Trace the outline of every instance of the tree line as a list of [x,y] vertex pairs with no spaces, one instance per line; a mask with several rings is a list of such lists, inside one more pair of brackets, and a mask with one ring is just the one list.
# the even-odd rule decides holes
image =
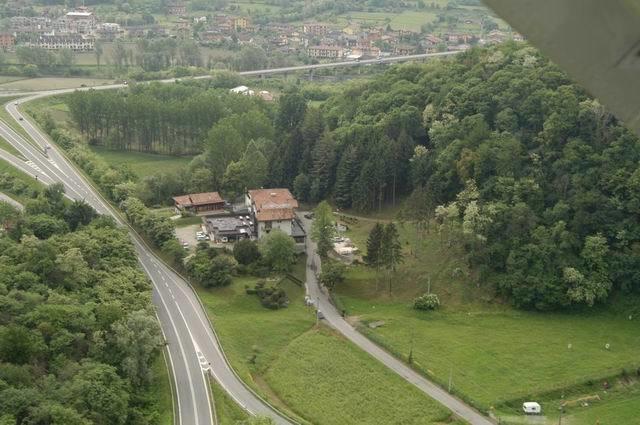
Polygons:
[[0,316],[0,424],[55,424],[78,425],[103,424],[156,424],[158,418],[156,402],[150,396],[155,377],[152,367],[160,352],[163,342],[151,302],[151,287],[137,264],[134,249],[126,233],[109,218],[99,217],[91,207],[81,201],[71,202],[64,199],[62,186],[54,185],[38,193],[26,202],[24,213],[0,202],[0,219],[5,230],[0,235],[0,303],[3,307]]
[[114,91],[78,91],[69,95],[66,99],[70,114],[77,127],[90,143],[118,150],[131,150],[179,155],[196,154],[203,151],[203,141],[212,125],[224,118],[241,111],[264,109],[259,100],[250,97],[233,95],[226,90],[204,90],[200,87],[183,84],[168,85],[164,84],[137,85],[124,92]]

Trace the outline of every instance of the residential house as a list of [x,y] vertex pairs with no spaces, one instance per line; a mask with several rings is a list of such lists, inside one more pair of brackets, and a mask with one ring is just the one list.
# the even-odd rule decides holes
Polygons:
[[335,59],[343,57],[343,51],[341,47],[335,46],[324,46],[309,46],[307,49],[307,53],[310,58],[323,59]]
[[14,35],[7,33],[0,33],[0,49],[7,50],[8,50],[12,49],[15,45],[15,39]]
[[316,37],[320,37],[324,36],[329,32],[329,28],[326,24],[314,23],[305,23],[303,26],[303,33],[312,36]]
[[181,16],[186,14],[186,6],[184,3],[180,2],[174,2],[167,4],[167,11],[169,15],[177,16]]
[[414,46],[404,44],[401,44],[394,46],[394,54],[397,55],[401,56],[414,54],[416,51],[416,47]]
[[87,37],[76,34],[52,35],[46,35],[44,34],[34,37],[26,44],[33,47],[40,47],[49,50],[53,50],[68,49],[79,52],[82,51],[93,51],[95,46],[95,41],[93,37]]
[[56,32],[63,33],[92,34],[95,32],[97,25],[97,18],[91,11],[84,7],[81,7],[76,10],[68,12],[63,16],[54,21],[53,27]]
[[288,189],[261,189],[257,190],[249,190],[246,195],[245,202],[255,220],[258,240],[269,234],[273,229],[278,229],[295,239],[297,243],[304,243],[306,236],[304,230],[295,215],[295,211],[298,207],[298,203]]
[[225,204],[224,200],[221,197],[218,192],[208,192],[206,193],[202,193],[190,194],[179,196],[173,198],[176,212],[179,213],[187,212],[196,214],[213,212],[215,211],[220,212],[224,210]]
[[233,27],[236,32],[242,31],[246,31],[250,26],[250,24],[249,20],[245,17],[235,17],[233,20]]

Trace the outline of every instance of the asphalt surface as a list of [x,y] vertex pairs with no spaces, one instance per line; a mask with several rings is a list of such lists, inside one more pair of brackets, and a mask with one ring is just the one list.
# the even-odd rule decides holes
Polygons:
[[[356,330],[342,317],[340,313],[331,302],[327,290],[319,284],[316,273],[319,274],[321,269],[321,260],[316,251],[316,244],[307,238],[307,255],[306,287],[308,295],[323,314],[325,322],[338,331],[356,345],[407,381],[415,386],[429,396],[448,408],[457,416],[467,421],[473,425],[494,425],[491,420],[412,369],[364,336]],[[311,221],[299,214],[299,218],[303,223],[306,230],[310,235]]]
[[[273,418],[277,424],[290,424],[291,422],[279,414],[245,386],[226,361],[218,340],[196,296],[188,284],[155,256],[137,235],[131,231],[131,236],[141,265],[151,279],[153,286],[153,300],[167,344],[175,383],[178,412],[178,425],[208,425],[214,423],[209,391],[205,377],[205,373],[211,373],[230,396],[251,414],[265,415]],[[99,213],[112,216],[120,225],[126,225],[81,174],[58,150],[39,129],[26,118],[18,120],[21,114],[14,103],[10,103],[5,108],[35,142],[36,146],[28,141],[5,123],[0,121],[0,135],[18,150],[26,161],[0,150],[0,157],[47,184],[60,181],[65,187],[65,194],[72,199],[84,200],[95,208]],[[39,97],[48,96],[48,91],[17,101],[21,103]],[[45,146],[49,146],[45,157]]]

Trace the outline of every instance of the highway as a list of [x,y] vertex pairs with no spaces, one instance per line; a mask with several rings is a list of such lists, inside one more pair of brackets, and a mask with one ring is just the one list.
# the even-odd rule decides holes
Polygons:
[[[210,396],[205,374],[210,373],[236,402],[252,414],[266,415],[274,419],[277,424],[292,424],[285,418],[245,386],[226,361],[218,340],[198,299],[189,285],[178,275],[157,258],[150,248],[142,241],[136,233],[129,229],[141,265],[153,283],[153,299],[166,341],[175,384],[179,425],[209,425],[215,422],[210,400]],[[0,150],[0,156],[18,168],[39,178],[45,184],[59,182],[64,185],[66,195],[72,199],[83,199],[100,213],[111,216],[122,226],[127,226],[83,176],[29,119],[17,120],[21,115],[15,103],[22,103],[39,97],[48,96],[50,92],[44,92],[7,104],[6,110],[27,133],[36,144],[31,143],[4,122],[0,122],[0,136],[17,149],[26,161]],[[44,155],[44,146],[49,146],[48,155]]]
[[[126,84],[111,84],[102,86],[32,92],[25,97],[7,104],[5,108],[11,116],[25,131],[34,143],[30,142],[0,119],[0,136],[13,146],[25,160],[0,149],[0,157],[46,184],[58,182],[63,183],[67,197],[73,199],[84,200],[102,214],[112,216],[119,224],[128,228],[141,265],[151,280],[153,287],[153,300],[166,341],[175,385],[178,425],[208,425],[214,423],[214,415],[211,407],[209,390],[205,376],[209,372],[236,402],[251,414],[271,417],[278,425],[295,423],[281,414],[246,386],[229,365],[218,339],[197,296],[188,283],[162,262],[135,232],[119,216],[82,174],[34,124],[18,110],[20,104],[39,98],[81,90],[101,90],[123,88]],[[323,294],[320,305],[331,325],[404,378],[444,404],[461,417],[472,418],[471,423],[484,425],[492,422],[476,420],[474,411],[417,374],[358,333],[341,318]],[[459,52],[440,53],[310,65],[243,72],[239,74],[255,76],[311,70],[332,67],[341,67],[420,60],[453,55]],[[318,286],[314,274],[307,283],[311,294]],[[159,81],[163,83],[174,83],[174,78]],[[204,75],[193,79],[206,79],[212,76]],[[315,253],[309,257],[315,259]]]

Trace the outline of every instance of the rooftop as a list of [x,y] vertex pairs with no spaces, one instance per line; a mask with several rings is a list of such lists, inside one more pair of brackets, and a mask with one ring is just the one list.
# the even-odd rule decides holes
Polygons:
[[255,206],[257,210],[266,209],[298,208],[298,203],[288,189],[279,188],[277,189],[267,189],[249,190],[249,196],[252,202]]
[[204,205],[222,203],[224,203],[224,201],[221,197],[218,192],[207,192],[205,193],[201,193],[184,195],[175,197],[173,199],[176,204],[186,207]]

